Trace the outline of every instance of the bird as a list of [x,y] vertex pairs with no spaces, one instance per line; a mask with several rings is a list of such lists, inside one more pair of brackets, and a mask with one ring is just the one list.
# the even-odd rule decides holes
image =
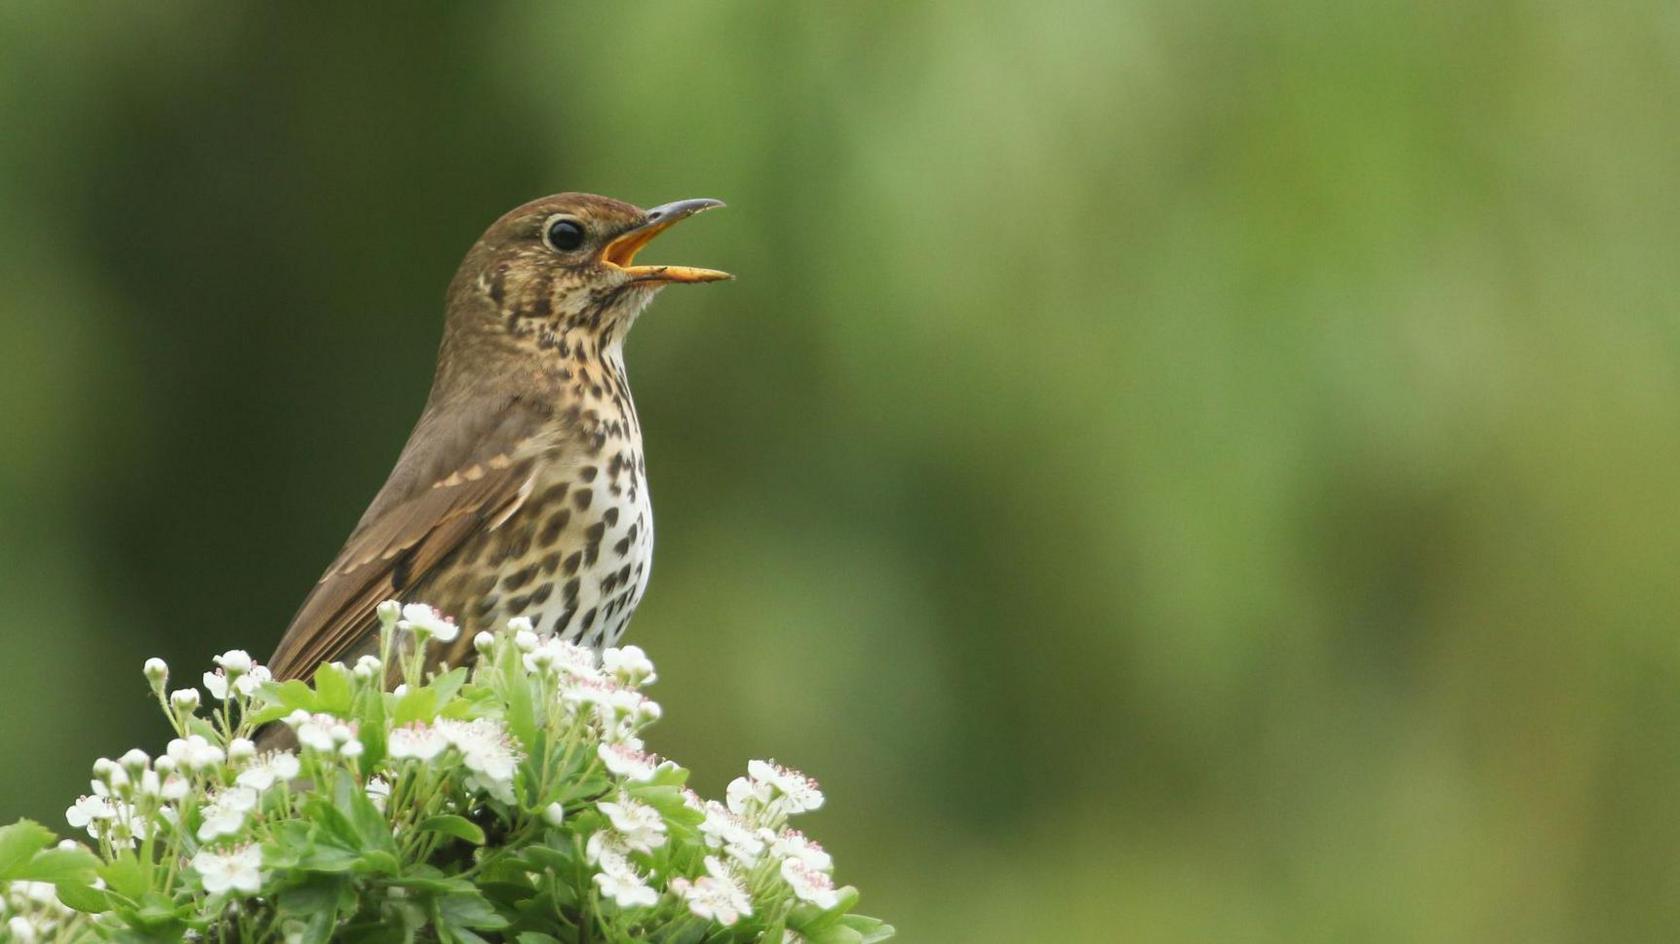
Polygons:
[[653,238],[684,219],[725,204],[715,199],[685,199],[647,209],[591,193],[561,193],[530,201],[497,219],[471,247],[447,288],[443,332],[429,396],[395,466],[329,567],[305,597],[267,665],[275,681],[308,677],[320,663],[378,653],[378,606],[387,599],[423,601],[462,629],[451,642],[434,641],[437,659],[450,666],[471,664],[475,633],[523,616],[536,632],[598,650],[618,643],[646,589],[652,564],[653,524],[642,435],[624,363],[625,336],[654,296],[667,286],[730,280],[724,271],[688,266],[635,264],[635,257]]

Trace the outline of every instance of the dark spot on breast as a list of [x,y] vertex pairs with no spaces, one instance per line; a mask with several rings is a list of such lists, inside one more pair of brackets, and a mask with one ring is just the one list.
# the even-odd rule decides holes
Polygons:
[[592,503],[593,493],[593,489],[580,489],[572,494],[573,505],[580,511],[588,509]]
[[596,466],[584,466],[579,472],[579,476],[583,482],[590,483],[596,479],[599,471]]
[[569,522],[571,512],[567,509],[562,508],[551,516],[538,536],[538,543],[540,547],[549,547],[555,543]]
[[537,567],[533,564],[508,575],[503,580],[503,589],[509,591],[519,590],[536,576]]
[[584,553],[580,550],[573,553],[566,557],[563,566],[564,573],[567,575],[576,575]]

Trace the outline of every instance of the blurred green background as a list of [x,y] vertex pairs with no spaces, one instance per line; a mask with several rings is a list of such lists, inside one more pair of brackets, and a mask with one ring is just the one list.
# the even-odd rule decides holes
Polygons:
[[660,663],[667,718],[652,739],[715,792],[752,756],[772,755],[820,777],[832,802],[808,823],[878,913],[915,941],[1644,941],[1680,937],[1680,475],[1680,13],[1672,3],[1135,0],[1037,3],[333,5],[34,1],[0,5],[0,387],[0,821],[31,814],[59,828],[94,756],[163,743],[138,668],[152,654],[184,671],[235,645],[264,656],[389,469],[428,387],[446,281],[483,226],[520,201],[558,190],[598,191],[643,204],[714,195],[732,206],[660,241],[647,259],[728,267],[738,282],[665,293],[629,344],[660,524],[656,574],[631,633]]

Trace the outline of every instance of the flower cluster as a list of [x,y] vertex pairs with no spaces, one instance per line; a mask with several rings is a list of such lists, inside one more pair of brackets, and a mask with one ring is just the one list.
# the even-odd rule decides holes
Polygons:
[[198,688],[168,689],[169,666],[149,659],[143,672],[176,734],[156,758],[138,750],[95,762],[90,787],[64,814],[94,849],[41,850],[16,877],[0,871],[0,941],[128,939],[322,942],[383,928],[404,938],[542,940],[879,941],[893,929],[851,911],[857,892],[834,884],[832,858],[787,821],[824,805],[817,782],[772,761],[752,761],[717,802],[686,789],[687,771],[649,750],[643,736],[663,712],[643,690],[659,678],[647,655],[634,645],[597,652],[537,632],[523,619],[473,637],[474,667],[426,671],[431,645],[456,639],[457,623],[423,604],[382,603],[379,654],[320,666],[311,680],[276,681],[243,650],[220,654]]

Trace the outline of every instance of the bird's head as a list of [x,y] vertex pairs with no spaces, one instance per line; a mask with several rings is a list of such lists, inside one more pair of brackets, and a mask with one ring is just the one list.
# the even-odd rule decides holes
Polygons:
[[469,251],[450,288],[450,333],[499,334],[526,346],[554,345],[563,335],[586,330],[607,343],[621,339],[639,312],[661,288],[674,283],[699,283],[733,278],[727,272],[686,266],[634,264],[636,255],[661,232],[694,214],[725,205],[714,199],[681,200],[645,210],[628,203],[591,194],[565,193],[537,199],[514,209],[495,222]]

